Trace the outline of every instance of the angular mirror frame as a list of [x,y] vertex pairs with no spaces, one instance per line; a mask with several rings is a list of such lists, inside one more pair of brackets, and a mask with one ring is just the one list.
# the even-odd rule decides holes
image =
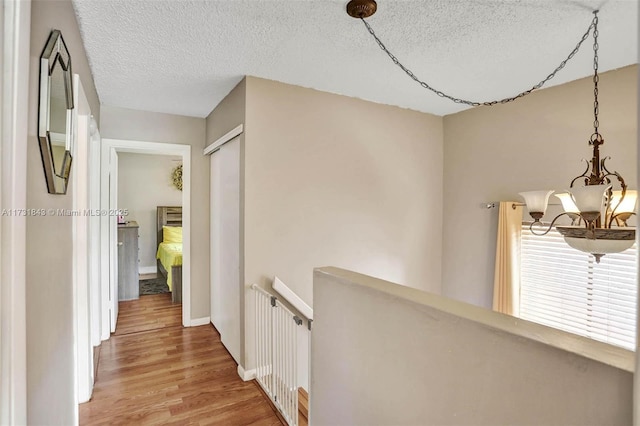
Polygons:
[[[72,161],[71,149],[73,124],[71,120],[72,116],[71,111],[74,107],[73,94],[71,58],[65,43],[59,30],[52,30],[40,59],[40,74],[38,131],[40,150],[48,193],[54,194],[66,194]],[[50,78],[55,66],[60,66],[64,74],[65,97],[67,110],[67,120],[65,153],[62,161],[61,174],[57,174],[54,163],[50,130],[50,97],[51,93]],[[63,188],[56,187],[56,179],[61,179],[63,183]],[[62,52],[68,59],[67,64],[63,60],[59,53]]]

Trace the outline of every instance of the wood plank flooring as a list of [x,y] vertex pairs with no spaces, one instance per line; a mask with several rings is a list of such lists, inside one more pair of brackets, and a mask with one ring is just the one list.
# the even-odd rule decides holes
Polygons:
[[307,392],[301,387],[298,390],[298,424],[301,426],[307,426],[308,422],[309,400],[309,396]]
[[182,325],[182,304],[171,304],[171,293],[153,295],[145,295],[136,300],[126,301],[119,302],[119,311],[117,325],[115,333],[116,336],[134,333],[136,332],[147,331]]
[[237,374],[237,366],[220,341],[219,334],[209,325],[186,328],[181,327],[181,310],[171,305],[170,298],[154,296],[142,296],[139,301],[121,302],[117,331],[110,340],[102,343],[97,379],[91,401],[80,405],[80,425],[124,424],[129,425],[278,425],[282,424],[254,381],[244,383]]

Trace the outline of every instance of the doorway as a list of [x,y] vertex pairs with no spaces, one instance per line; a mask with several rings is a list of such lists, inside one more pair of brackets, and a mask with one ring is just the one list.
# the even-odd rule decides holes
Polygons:
[[183,171],[182,178],[183,186],[181,201],[183,213],[182,226],[183,234],[182,269],[182,287],[181,291],[182,305],[181,324],[186,327],[191,326],[190,271],[190,241],[191,213],[190,209],[191,187],[190,175],[191,171],[191,147],[186,145],[124,140],[103,139],[101,157],[101,213],[105,213],[101,218],[101,249],[106,255],[102,257],[101,280],[103,307],[102,322],[107,335],[103,340],[108,339],[110,333],[115,332],[118,318],[118,222],[118,196],[118,184],[119,180],[118,163],[118,154],[142,154],[158,156],[170,156],[178,158],[181,162]]
[[122,335],[182,325],[181,285],[182,281],[182,181],[179,173],[182,169],[182,157],[176,156],[156,155],[118,152],[117,207],[122,214],[118,221],[118,319],[115,335]]

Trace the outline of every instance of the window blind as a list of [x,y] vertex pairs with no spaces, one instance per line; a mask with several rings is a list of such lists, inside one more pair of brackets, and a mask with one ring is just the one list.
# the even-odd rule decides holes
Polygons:
[[636,245],[622,253],[604,255],[598,265],[593,256],[573,249],[566,244],[562,236],[554,229],[544,236],[536,236],[531,233],[528,223],[522,225],[521,258],[521,275],[520,314],[521,318],[633,350],[635,349],[636,332],[637,274]]

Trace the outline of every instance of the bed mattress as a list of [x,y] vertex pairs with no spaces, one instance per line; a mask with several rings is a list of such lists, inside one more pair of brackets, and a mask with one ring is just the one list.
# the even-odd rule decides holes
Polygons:
[[182,253],[183,243],[169,243],[161,242],[159,245],[156,257],[161,263],[167,272],[167,284],[170,290],[172,289],[171,270],[172,266],[182,266]]

